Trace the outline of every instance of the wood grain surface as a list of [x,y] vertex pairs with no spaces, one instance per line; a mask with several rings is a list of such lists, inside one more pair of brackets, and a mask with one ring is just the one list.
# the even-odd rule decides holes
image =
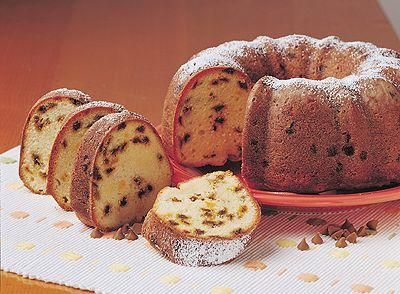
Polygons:
[[[370,41],[382,47],[400,50],[400,43],[389,23],[375,0],[340,0],[330,1],[310,0],[306,1],[288,0],[248,0],[171,1],[157,0],[140,1],[136,0],[117,1],[95,0],[58,0],[16,1],[0,0],[0,153],[19,144],[21,129],[29,109],[40,96],[50,90],[61,87],[76,88],[88,93],[95,99],[104,99],[123,104],[130,110],[144,114],[156,125],[160,122],[163,101],[169,81],[179,66],[193,54],[200,50],[229,40],[238,39],[250,40],[259,35],[277,37],[295,33],[305,34],[319,38],[331,35],[336,35],[347,41],[354,40]],[[2,273],[2,293],[18,293],[22,289],[31,293],[67,291],[65,287],[54,289],[48,284],[37,282],[28,285],[12,274]]]

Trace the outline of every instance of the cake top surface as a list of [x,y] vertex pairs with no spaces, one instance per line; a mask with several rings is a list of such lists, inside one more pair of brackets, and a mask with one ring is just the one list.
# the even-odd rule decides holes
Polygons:
[[197,177],[183,183],[179,184],[177,188],[168,187],[161,190],[159,194],[153,209],[160,219],[176,230],[191,237],[199,239],[210,238],[224,238],[228,239],[242,236],[251,232],[257,224],[260,216],[260,211],[258,205],[237,177],[230,172],[214,172],[201,177]]
[[[185,84],[191,76],[204,69],[212,67],[223,66],[233,67],[244,72],[248,70],[241,64],[237,61],[252,57],[252,52],[256,52],[262,55],[267,53],[267,44],[276,47],[283,55],[290,48],[296,46],[301,43],[306,43],[305,50],[320,50],[324,48],[333,48],[342,51],[346,50],[349,60],[358,58],[364,56],[362,61],[354,70],[350,76],[354,76],[346,80],[347,84],[358,82],[356,77],[382,79],[389,80],[394,84],[396,80],[386,73],[387,69],[391,69],[396,71],[400,70],[400,53],[389,49],[379,48],[372,43],[355,41],[353,42],[345,42],[334,36],[330,36],[322,39],[316,39],[308,36],[300,35],[290,35],[276,39],[273,39],[265,36],[261,36],[252,41],[232,41],[224,43],[216,47],[206,49],[195,55],[186,63],[181,66],[175,77],[179,84]],[[328,79],[328,83],[340,83],[340,79]],[[303,80],[311,81],[308,78]]]

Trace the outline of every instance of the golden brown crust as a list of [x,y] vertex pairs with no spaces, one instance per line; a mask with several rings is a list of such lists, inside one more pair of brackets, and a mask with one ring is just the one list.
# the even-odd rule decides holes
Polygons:
[[78,90],[72,90],[64,88],[53,90],[47,93],[37,100],[37,101],[30,110],[26,119],[22,133],[21,138],[21,143],[19,172],[19,176],[22,181],[26,187],[34,193],[45,194],[47,191],[35,191],[25,177],[24,173],[22,169],[23,159],[25,155],[25,142],[26,136],[27,126],[31,119],[33,115],[41,104],[42,104],[46,101],[53,100],[57,100],[63,98],[70,98],[72,103],[78,105],[82,105],[87,103],[92,100],[90,96]]
[[54,175],[55,171],[56,157],[61,147],[61,143],[66,133],[70,128],[73,122],[77,120],[82,117],[86,116],[90,111],[99,110],[107,110],[111,113],[120,112],[124,111],[126,109],[124,107],[118,104],[102,101],[94,101],[80,106],[70,114],[66,118],[63,126],[58,133],[53,145],[49,161],[48,179],[46,192],[50,195],[53,195],[53,197],[60,207],[67,211],[73,211],[72,207],[68,204],[60,200],[61,199],[54,196],[55,192],[54,190],[55,180]]
[[[71,194],[71,206],[80,220],[85,224],[92,227],[97,227],[105,231],[110,230],[110,228],[103,228],[97,221],[93,212],[93,170],[96,158],[103,142],[110,132],[120,124],[129,120],[138,120],[147,123],[153,130],[156,135],[157,132],[152,124],[144,117],[138,114],[127,111],[108,115],[97,121],[86,133],[83,139],[77,154],[74,170],[72,175]],[[161,145],[161,138],[158,136],[160,143]]]

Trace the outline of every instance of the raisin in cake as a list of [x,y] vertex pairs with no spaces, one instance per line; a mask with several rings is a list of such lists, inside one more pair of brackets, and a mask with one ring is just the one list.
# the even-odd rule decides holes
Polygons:
[[59,205],[64,209],[69,211],[72,210],[70,200],[71,174],[74,166],[76,154],[80,145],[82,139],[86,132],[96,121],[105,116],[112,113],[121,112],[125,110],[123,106],[109,102],[99,101],[94,101],[81,106],[74,110],[66,119],[64,124],[58,134],[52,148],[49,163],[47,189],[47,193],[53,196]]
[[[320,40],[300,35],[294,35],[275,39],[261,36],[251,42],[241,41],[230,42],[203,51],[193,57],[179,69],[172,80],[165,100],[162,133],[167,148],[175,160],[187,166],[219,165],[232,157],[232,148],[242,148],[242,174],[251,188],[308,193],[339,189],[362,189],[400,182],[400,53],[389,49],[379,48],[368,42],[344,42],[336,37],[328,37]],[[240,85],[245,85],[243,91],[239,91]],[[247,101],[247,111],[243,106]],[[241,155],[237,152],[235,159]]]
[[78,107],[91,101],[89,96],[77,90],[59,89],[50,92],[41,97],[30,110],[23,130],[20,156],[19,171],[19,175],[25,186],[33,192],[45,195],[47,182],[49,159],[53,143],[67,116]]
[[97,121],[86,133],[79,148],[73,173],[71,187],[71,206],[81,221],[87,225],[96,227],[103,231],[109,231],[117,228],[126,223],[140,222],[151,208],[158,193],[162,188],[171,184],[172,170],[167,156],[162,145],[161,140],[155,129],[144,117],[127,111],[119,113],[110,114]]
[[229,172],[214,172],[179,184],[177,188],[167,187],[161,190],[153,207],[147,215],[142,228],[142,233],[149,243],[171,261],[179,264],[191,266],[207,266],[221,264],[234,258],[242,252],[251,238],[251,234],[258,224],[260,219],[260,207],[237,177]]

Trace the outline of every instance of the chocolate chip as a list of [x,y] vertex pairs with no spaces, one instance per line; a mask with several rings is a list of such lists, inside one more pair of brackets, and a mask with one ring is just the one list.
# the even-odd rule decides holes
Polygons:
[[143,133],[145,130],[145,128],[142,124],[140,127],[139,125],[136,129],[136,131],[141,132],[139,133]]
[[138,192],[137,194],[139,198],[142,198],[145,194],[146,192],[142,187]]
[[238,84],[240,88],[247,90],[248,88],[248,86],[246,82],[242,81],[238,81]]
[[109,174],[114,170],[114,168],[110,167],[106,169],[106,173]]
[[251,139],[250,141],[250,145],[254,145],[253,146],[258,144],[258,141],[254,139]]
[[295,133],[294,124],[294,122],[291,122],[290,126],[284,131],[289,135],[291,135]]
[[179,116],[178,119],[179,124],[182,125],[182,116]]
[[162,155],[159,153],[157,153],[157,157],[158,161],[162,161],[163,159],[163,155]]
[[101,180],[102,178],[101,174],[100,173],[99,168],[96,166],[94,166],[92,174],[93,179],[97,181],[97,180]]
[[312,144],[310,148],[310,151],[314,154],[318,153],[317,152],[317,148],[315,144]]
[[146,144],[150,142],[149,138],[146,136],[145,135],[142,139],[142,143]]
[[337,172],[341,172],[343,169],[343,164],[341,162],[337,162],[336,170]]
[[185,142],[185,143],[189,141],[190,139],[190,134],[186,133],[183,138],[183,142]]
[[147,189],[150,193],[153,189],[152,185],[148,184],[147,187]]
[[220,77],[219,80],[223,82],[229,82],[229,79],[225,77]]
[[367,155],[368,155],[367,151],[361,151],[360,156],[360,160],[363,161],[367,159]]
[[136,175],[133,179],[134,182],[138,185],[140,185],[142,181],[141,177],[137,176]]
[[227,68],[225,69],[224,69],[221,71],[229,74],[232,74],[236,71],[232,68]]
[[331,145],[328,149],[327,147],[327,156],[330,157],[336,156],[338,154],[337,149],[335,145]]
[[50,103],[47,103],[43,105],[41,105],[38,109],[39,112],[44,113],[48,110],[56,106],[57,104],[53,102],[48,102]]
[[346,156],[350,156],[354,155],[355,149],[352,145],[347,145],[343,146],[342,150]]
[[75,121],[72,126],[74,131],[78,131],[76,130],[80,129],[81,125],[81,122],[79,121]]
[[33,161],[34,165],[39,165],[40,167],[42,163],[40,161],[40,157],[39,155],[34,153],[35,154],[32,154]]
[[119,124],[117,128],[117,130],[125,129],[126,127],[126,122],[123,122]]
[[112,149],[111,152],[112,155],[116,155],[119,152],[123,151],[124,149],[127,144],[126,142],[124,143],[123,143]]
[[191,111],[192,110],[192,106],[185,106],[182,108],[182,112],[185,114]]
[[136,143],[140,143],[141,141],[139,137],[137,136],[132,139],[131,140],[132,142],[136,144]]
[[212,86],[213,85],[217,85],[218,84],[218,80],[216,79],[215,79],[211,81]]
[[127,203],[127,197],[125,196],[119,201],[119,205],[122,207],[124,207]]
[[65,197],[62,197],[64,203],[67,203],[68,202],[68,198],[64,196]]
[[202,235],[206,232],[203,230],[199,229],[195,229],[195,233],[198,235]]
[[346,143],[349,143],[351,139],[351,135],[347,132],[345,132],[345,139]]
[[224,104],[219,104],[211,108],[213,109],[217,112],[221,111],[225,106]]
[[104,208],[104,213],[105,215],[109,214],[111,208],[110,205],[106,205]]
[[222,124],[225,120],[223,117],[217,117],[215,120],[216,123]]
[[65,138],[62,142],[62,145],[65,149],[67,146],[67,142]]

